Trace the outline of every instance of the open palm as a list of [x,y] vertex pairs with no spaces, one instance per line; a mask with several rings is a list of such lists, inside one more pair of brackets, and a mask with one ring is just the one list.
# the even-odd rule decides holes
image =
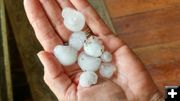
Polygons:
[[[46,83],[49,87],[54,93],[57,97],[59,101],[119,101],[123,100],[136,101],[150,101],[150,100],[154,101],[163,100],[157,88],[152,79],[147,71],[144,66],[136,56],[121,39],[117,38],[113,34],[98,15],[91,5],[89,4],[87,0],[24,0],[24,4],[26,12],[30,22],[34,29],[36,34],[37,39],[39,40],[45,51],[41,51],[38,55],[44,67],[45,74],[44,75],[44,79]],[[117,67],[117,72],[115,76],[110,80],[105,79],[100,77],[98,81],[97,85],[93,85],[92,87],[87,88],[83,88],[78,85],[78,81],[81,71],[77,64],[67,67],[63,67],[56,59],[52,53],[53,48],[57,45],[66,42],[71,34],[71,32],[66,29],[63,24],[63,18],[59,15],[64,7],[71,7],[76,9],[83,13],[86,19],[86,22],[94,34],[98,36],[103,42],[108,50],[112,53],[114,58],[113,61]]]

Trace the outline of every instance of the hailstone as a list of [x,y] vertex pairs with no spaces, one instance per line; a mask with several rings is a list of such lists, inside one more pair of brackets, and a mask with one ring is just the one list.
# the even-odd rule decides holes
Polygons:
[[95,72],[87,71],[85,72],[83,72],[80,76],[79,82],[80,86],[85,87],[90,87],[92,85],[97,83],[98,77],[96,73]]
[[111,78],[113,75],[116,69],[116,66],[110,63],[102,63],[100,69],[99,68],[99,72],[103,77],[107,78]]
[[63,9],[62,12],[62,17],[64,18],[71,15],[71,13],[75,12],[76,10],[72,8],[68,7],[67,7]]
[[77,51],[78,50],[76,50],[70,46],[67,46],[59,45],[55,47],[54,50],[54,54],[57,59],[62,65],[67,66],[74,64],[77,60],[77,53],[78,55]]
[[101,63],[101,59],[99,58],[89,56],[83,52],[81,53],[80,54],[78,58],[78,63],[80,67],[83,71],[97,71],[99,68]]
[[77,32],[72,33],[72,36],[71,34],[69,41],[69,45],[79,51],[83,46],[85,40],[87,39],[86,35],[87,34],[81,31]]
[[104,47],[101,42],[97,37],[93,36],[92,36],[86,40],[84,44],[84,50],[87,55],[94,57],[100,57],[104,51]]
[[104,62],[111,62],[112,60],[112,54],[110,52],[106,51],[101,55],[101,60]]
[[85,24],[85,19],[84,15],[80,12],[75,10],[76,9],[69,8],[65,8],[64,10],[63,8],[62,15],[64,19],[64,23],[65,27],[69,29],[71,31],[75,32],[80,31],[84,28]]

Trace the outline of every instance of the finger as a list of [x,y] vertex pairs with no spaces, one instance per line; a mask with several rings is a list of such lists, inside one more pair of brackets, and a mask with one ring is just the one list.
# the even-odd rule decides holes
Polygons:
[[[151,77],[148,72],[144,66],[131,50],[126,46],[123,46],[116,51],[114,55],[115,55],[116,64],[118,68],[118,71],[117,76],[118,77],[114,78],[114,82],[115,82],[121,86],[128,96],[128,92],[130,95],[130,92],[126,89],[130,89],[134,95],[135,96],[136,96],[138,101],[149,101],[150,97],[152,97],[154,93],[158,92],[157,91],[157,88]],[[143,92],[145,93],[142,93]]]
[[58,96],[60,95],[63,96],[66,92],[68,88],[72,83],[69,77],[67,76],[62,67],[58,62],[55,57],[54,57],[52,53],[50,53],[42,51],[38,53],[38,56],[44,67],[45,75],[44,74],[44,79],[47,84],[54,93]]
[[66,28],[65,27],[63,23],[63,19],[61,15],[61,9],[58,4],[56,0],[40,0],[41,3],[49,19],[53,26],[56,31],[65,42],[68,40],[71,34],[71,32]]
[[101,40],[102,38],[102,40],[108,51],[113,52],[117,50],[117,49],[125,44],[122,40],[117,37],[114,36],[112,32],[107,26],[97,13],[95,10],[88,1],[89,0],[70,0],[72,3],[76,8],[77,9],[83,13],[86,19],[86,22],[87,24],[90,28],[94,34],[98,35]]
[[109,52],[113,53],[118,50],[118,49],[126,44],[125,42],[118,37],[114,36],[116,35],[110,34],[108,35],[99,37],[103,42],[105,46],[105,47]]
[[110,30],[104,22],[100,17],[95,10],[90,4],[88,1],[89,0],[70,0],[73,5],[74,5],[76,9],[83,13],[86,19],[86,22],[87,24],[91,29],[93,33],[100,36],[103,35],[112,34]]
[[42,51],[37,54],[40,60],[45,68],[45,70],[46,70],[49,75],[50,73],[51,78],[53,78],[57,77],[57,76],[60,72],[64,72],[63,68],[61,66],[52,53],[44,52],[46,51]]
[[74,8],[74,7],[69,0],[57,0],[61,7],[61,8],[70,7],[70,8]]
[[29,19],[30,22],[33,27],[36,34],[36,36],[45,50],[48,51],[52,51],[55,46],[59,44],[62,44],[62,40],[58,37],[56,33],[48,20],[48,19],[40,4],[38,0],[24,0],[24,4],[25,10]]

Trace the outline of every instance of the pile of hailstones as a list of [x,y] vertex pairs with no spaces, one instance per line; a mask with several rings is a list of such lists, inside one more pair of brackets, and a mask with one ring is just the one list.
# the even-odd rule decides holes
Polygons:
[[104,51],[104,47],[101,40],[94,36],[87,37],[87,35],[85,32],[81,31],[84,28],[85,24],[85,18],[82,13],[71,8],[66,8],[62,10],[62,15],[64,19],[64,24],[66,28],[73,32],[69,39],[68,43],[68,47],[67,45],[60,45],[56,46],[54,50],[54,54],[60,63],[65,66],[69,66],[72,65],[78,61],[78,65],[79,65],[83,72],[80,76],[79,83],[82,87],[89,87],[92,85],[97,83],[98,77],[96,73],[96,71],[100,70],[99,71],[99,75],[100,73],[102,77],[107,78],[111,78],[113,75],[116,69],[115,65],[114,65],[111,63],[112,59],[112,55],[110,52],[106,51]]

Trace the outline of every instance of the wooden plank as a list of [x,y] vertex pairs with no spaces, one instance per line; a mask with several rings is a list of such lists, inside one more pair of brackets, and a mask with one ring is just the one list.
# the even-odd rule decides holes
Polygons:
[[131,34],[119,34],[118,36],[122,38],[131,48],[137,48],[144,47],[157,44],[161,44],[171,42],[180,40],[180,24],[176,25],[173,25],[173,27],[168,27],[170,26],[166,27],[158,28],[153,29],[140,32],[136,32]]
[[153,79],[158,86],[161,91],[163,92],[164,88],[164,86],[175,85],[180,85],[180,67],[179,69],[180,65],[180,60],[176,60],[178,61],[173,61],[169,63],[159,64],[157,64],[147,65],[147,68],[151,75],[152,75]]
[[120,37],[126,41],[132,48],[141,47],[149,45],[158,44],[168,42],[175,41],[180,39],[180,32],[179,34],[180,28],[180,6],[176,6],[176,7],[167,8],[162,10],[158,10],[153,12],[149,12],[141,14],[134,15],[125,17],[121,17],[116,19],[113,19],[113,22],[116,30]]
[[[3,52],[2,39],[1,26],[1,24],[0,25],[0,101],[2,101],[3,97],[2,99],[3,95],[2,97],[3,85],[3,76],[4,74],[3,73],[3,69],[4,65],[3,62],[4,64],[3,57]],[[0,17],[1,15],[1,4],[0,6]],[[0,18],[0,23],[1,23],[1,19]]]
[[114,18],[122,16],[132,15],[134,14],[146,12],[164,8],[176,6],[176,5],[180,4],[180,0],[105,0],[105,2],[109,11],[111,17]]
[[[11,26],[9,26],[9,21],[7,21],[8,33],[8,38],[9,50],[11,65],[11,73],[12,77],[13,91],[13,97],[14,101],[26,101],[28,98],[28,101],[33,101],[29,99],[33,99],[32,98],[29,87],[23,66],[22,65],[22,61],[20,57],[19,50],[18,52],[16,41],[14,37],[14,35],[12,31]],[[15,54],[16,56],[13,55]]]
[[140,48],[138,48],[134,49],[134,52],[138,55],[145,65],[157,64],[161,64],[168,63],[175,61],[180,60],[180,40],[178,41],[177,41],[169,43],[163,44],[159,44],[151,46]]
[[180,67],[179,69],[180,64],[180,60],[175,60],[177,61],[173,61],[168,63],[159,64],[155,64],[147,65],[148,70],[151,74],[153,78],[156,82],[165,82],[172,81],[176,81],[174,85],[180,85],[180,79],[178,79],[180,76]]
[[[7,100],[6,96],[7,98],[6,84],[4,81],[6,81],[5,78],[5,74],[4,70],[5,66],[4,65],[3,50],[2,37],[1,25],[0,23],[0,101],[6,101]],[[0,14],[1,12],[1,4],[0,6]],[[0,22],[1,24],[1,19],[0,18]],[[1,17],[1,13],[0,15]]]
[[[28,20],[24,11],[23,2],[23,0],[6,0],[5,3],[6,3],[6,7],[9,18],[14,34],[18,47],[23,64],[27,77],[30,87],[33,99],[35,100],[33,101],[57,101],[56,97],[54,96],[45,84],[43,80],[43,69],[42,65],[36,55],[41,49],[42,51],[42,49],[34,34],[34,31],[33,31],[31,26],[28,21]],[[101,11],[104,12],[104,11],[105,10]],[[104,14],[106,13],[101,13]]]
[[4,0],[0,0],[0,3],[1,7],[0,5],[1,9],[0,7],[1,13],[1,18],[0,16],[1,22],[1,26],[2,42],[3,54],[4,70],[3,69],[4,75],[2,76],[6,78],[3,79],[5,79],[4,84],[6,84],[4,91],[5,89],[5,91],[1,93],[6,93],[5,96],[7,98],[1,99],[4,100],[6,99],[6,101],[13,101],[12,85],[11,74],[10,61],[9,54],[8,39],[8,34],[6,20],[6,16],[5,9]]
[[141,32],[145,30],[149,30],[156,29],[162,27],[170,27],[172,25],[179,24],[180,22],[180,6],[177,6],[168,8],[164,9],[158,10],[152,12],[148,12],[125,17],[121,17],[114,19],[113,18],[113,23],[116,31],[118,32],[116,33],[126,34],[138,32]]

